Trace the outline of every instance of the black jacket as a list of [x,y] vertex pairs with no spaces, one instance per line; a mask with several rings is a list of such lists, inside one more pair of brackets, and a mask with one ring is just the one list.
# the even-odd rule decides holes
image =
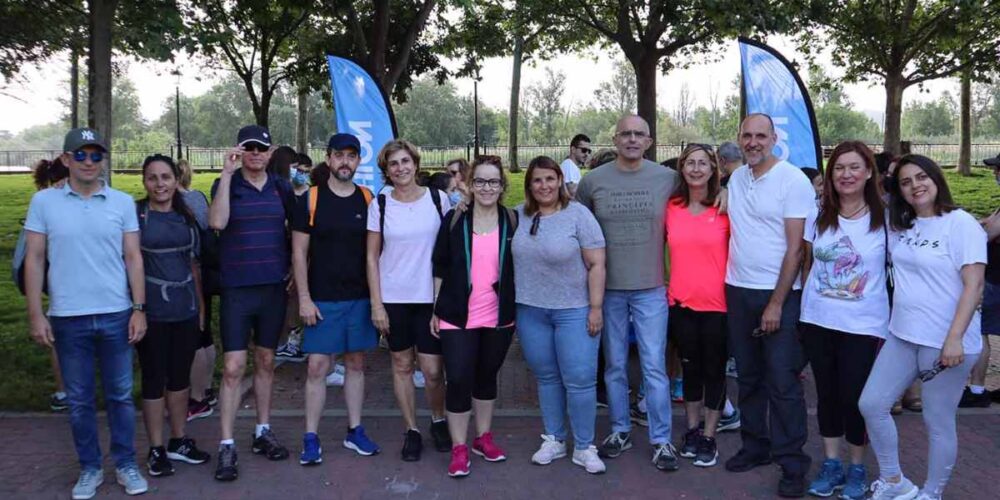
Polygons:
[[[454,209],[448,212],[442,222],[432,256],[434,277],[443,279],[434,308],[437,318],[457,326],[463,326],[467,323],[468,313],[468,303],[471,292],[470,272],[471,266],[471,255],[466,249],[471,251],[473,230],[473,211],[471,207],[463,213],[456,215]],[[499,297],[498,326],[505,326],[513,323],[515,319],[515,296],[513,262],[511,244],[517,225],[517,213],[498,205],[498,228],[501,232],[500,237],[500,278],[493,286]]]

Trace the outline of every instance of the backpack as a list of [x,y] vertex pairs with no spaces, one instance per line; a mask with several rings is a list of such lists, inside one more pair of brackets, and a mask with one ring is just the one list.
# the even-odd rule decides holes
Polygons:
[[[26,295],[24,262],[26,255],[26,230],[23,228],[24,220],[19,221],[22,225],[14,250],[14,254],[12,260],[12,280],[15,284],[22,295]],[[48,284],[47,276],[49,268],[49,263],[46,256],[45,265],[45,273],[43,279],[43,294],[47,294]]]
[[[309,227],[311,228],[315,226],[315,216],[317,208],[319,193],[319,186],[311,186],[307,192],[309,223]],[[366,207],[369,205],[373,197],[372,192],[367,187],[359,185],[355,185],[361,192],[365,202]],[[384,207],[384,200],[383,198],[381,207]]]
[[[380,193],[377,198],[377,201],[379,209],[379,224],[382,246],[384,250],[385,239],[384,236],[385,227],[386,193]],[[430,192],[433,203],[440,217],[443,219],[445,214],[442,211],[441,199],[439,190],[432,188],[428,188]]]

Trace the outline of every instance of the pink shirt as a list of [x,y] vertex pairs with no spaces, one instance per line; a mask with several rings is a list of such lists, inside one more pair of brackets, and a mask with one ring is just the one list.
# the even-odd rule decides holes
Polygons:
[[[471,259],[471,291],[468,307],[468,317],[465,329],[484,328],[497,328],[499,309],[499,298],[493,286],[499,280],[499,228],[485,234],[473,234],[472,238]],[[440,329],[458,329],[460,328],[445,321],[440,320]]]
[[670,274],[668,292],[668,301],[671,306],[678,305],[697,311],[726,312],[725,289],[725,278],[729,247],[730,223],[728,216],[719,214],[716,207],[707,207],[697,216],[692,214],[678,197],[668,201],[665,213],[665,226],[670,257]]

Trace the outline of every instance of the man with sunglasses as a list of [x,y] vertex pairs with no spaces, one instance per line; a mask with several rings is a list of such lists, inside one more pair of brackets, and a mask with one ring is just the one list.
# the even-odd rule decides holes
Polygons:
[[285,321],[286,283],[289,275],[290,257],[286,222],[294,209],[294,191],[288,179],[265,171],[271,152],[271,138],[267,128],[251,124],[239,130],[236,147],[226,153],[223,170],[211,189],[213,199],[209,214],[209,226],[220,232],[219,247],[221,292],[220,329],[224,354],[224,373],[219,398],[222,437],[215,479],[222,481],[234,481],[238,475],[234,434],[235,414],[240,402],[240,383],[245,370],[251,330],[254,334],[254,386],[257,422],[251,441],[253,453],[264,455],[270,460],[285,460],[290,453],[279,443],[269,424],[275,350]]
[[[132,196],[108,187],[101,178],[107,149],[100,134],[91,128],[73,129],[65,136],[62,159],[69,171],[68,181],[62,187],[41,190],[32,197],[25,225],[26,235],[25,280],[31,336],[36,342],[49,347],[55,345],[64,380],[69,405],[71,430],[81,469],[79,478],[72,491],[73,499],[91,499],[104,480],[97,424],[95,374],[99,366],[111,437],[110,452],[115,463],[117,481],[130,496],[145,493],[148,485],[136,466],[134,445],[135,413],[133,401],[132,345],[141,340],[146,330],[143,259],[140,250],[138,221]],[[43,312],[42,288],[46,275],[48,279],[49,311]]]
[[585,165],[592,151],[589,137],[583,134],[577,134],[572,138],[568,157],[561,163],[560,167],[563,173],[565,185],[571,198],[575,196],[577,188],[582,177],[580,168]]
[[673,471],[678,469],[677,451],[671,443],[671,406],[665,363],[668,309],[664,279],[664,210],[678,183],[678,174],[644,158],[645,151],[652,145],[648,124],[640,116],[623,117],[617,124],[614,142],[619,155],[615,161],[598,167],[580,181],[575,198],[593,212],[603,230],[606,240],[606,292],[603,305],[604,327],[602,343],[606,364],[604,373],[612,430],[599,447],[599,454],[605,458],[615,458],[632,446],[627,371],[630,315],[634,324],[646,396],[650,442],[653,446],[652,461],[658,470]]

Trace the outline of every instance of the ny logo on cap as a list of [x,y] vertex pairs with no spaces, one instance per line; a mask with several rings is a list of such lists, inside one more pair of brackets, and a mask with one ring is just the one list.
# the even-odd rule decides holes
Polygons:
[[95,140],[95,136],[93,132],[89,130],[84,130],[82,131],[81,132],[81,138],[84,140],[91,141]]

